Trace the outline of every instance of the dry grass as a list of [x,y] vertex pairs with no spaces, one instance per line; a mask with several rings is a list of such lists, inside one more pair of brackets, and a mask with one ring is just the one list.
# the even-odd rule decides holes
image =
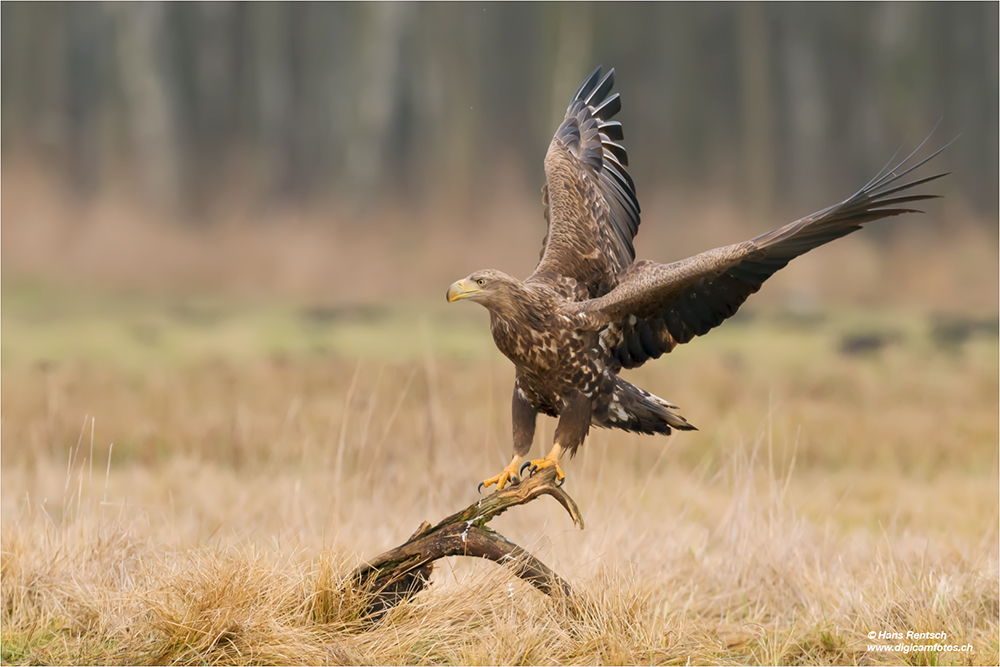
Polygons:
[[[278,309],[209,310],[194,319],[189,310],[130,305],[39,308],[37,297],[4,296],[2,442],[2,658],[5,663],[128,663],[539,664],[728,663],[995,664],[999,661],[997,338],[983,333],[950,348],[934,344],[925,317],[851,312],[819,321],[761,316],[732,324],[629,377],[679,404],[701,431],[663,439],[597,431],[565,470],[589,528],[578,532],[556,504],[545,499],[497,518],[494,527],[534,552],[571,582],[585,602],[577,611],[544,596],[492,564],[453,559],[439,565],[431,588],[372,626],[358,623],[356,601],[335,592],[354,563],[402,542],[424,519],[435,520],[471,501],[477,481],[502,466],[509,452],[510,365],[493,350],[480,313],[452,317],[429,307],[346,321]],[[947,631],[949,644],[972,644],[969,652],[903,654],[868,651],[869,631]],[[848,356],[837,351],[843,335],[860,330],[889,333],[887,346],[872,355]],[[545,419],[538,440],[550,441],[554,422]],[[401,341],[385,362],[380,352]]]

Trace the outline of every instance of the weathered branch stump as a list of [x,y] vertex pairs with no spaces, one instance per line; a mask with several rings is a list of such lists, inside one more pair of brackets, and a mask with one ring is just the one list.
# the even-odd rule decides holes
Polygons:
[[382,554],[356,569],[349,580],[362,594],[365,601],[364,616],[375,619],[421,590],[428,584],[435,560],[450,556],[464,556],[485,558],[509,567],[514,574],[548,595],[571,597],[571,587],[547,566],[527,551],[486,526],[489,521],[512,507],[525,504],[543,495],[549,495],[559,501],[580,528],[584,528],[584,521],[575,502],[555,481],[556,472],[553,467],[523,479],[520,484],[497,491],[432,526],[426,520],[409,539],[401,545]]

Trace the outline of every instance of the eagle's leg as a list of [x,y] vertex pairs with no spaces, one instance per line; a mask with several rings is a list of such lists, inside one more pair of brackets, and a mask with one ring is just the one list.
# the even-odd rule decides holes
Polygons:
[[514,484],[520,483],[520,475],[517,466],[522,457],[526,456],[530,449],[534,436],[537,413],[520,389],[517,381],[515,381],[512,403],[512,419],[514,450],[514,455],[509,465],[503,469],[499,475],[484,480],[479,486],[480,491],[484,488],[497,484],[497,490],[502,490],[508,481]]
[[493,477],[485,479],[479,486],[480,492],[483,487],[488,487],[497,484],[497,490],[502,490],[509,480],[515,485],[519,482],[519,472],[517,466],[521,458],[519,455],[515,454],[509,464],[497,475]]
[[529,465],[531,474],[549,467],[556,467],[557,481],[562,481],[565,476],[559,464],[559,457],[564,449],[574,453],[583,442],[589,431],[593,410],[590,398],[581,392],[576,392],[565,399],[559,418],[555,433],[555,443],[552,449],[544,458],[530,461]]

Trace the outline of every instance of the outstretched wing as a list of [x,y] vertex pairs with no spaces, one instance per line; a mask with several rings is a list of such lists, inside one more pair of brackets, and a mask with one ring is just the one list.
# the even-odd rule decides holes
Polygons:
[[601,333],[601,345],[625,368],[635,367],[711,330],[733,315],[748,297],[759,290],[763,282],[793,259],[812,249],[860,229],[864,223],[891,216],[919,211],[905,206],[910,203],[934,198],[938,195],[899,193],[942,177],[943,173],[899,185],[893,184],[938,155],[946,146],[917,164],[903,170],[916,151],[892,169],[885,168],[860,191],[843,202],[745,242],[711,250],[681,261],[664,265],[644,260],[634,263],[620,278],[618,286],[605,296],[584,302],[581,307],[593,324],[606,326]]
[[624,140],[621,124],[610,119],[621,109],[619,94],[609,96],[614,80],[614,68],[601,78],[602,69],[598,67],[577,91],[549,147],[545,160],[546,185],[543,189],[543,201],[546,206],[547,233],[538,266],[528,281],[558,283],[561,276],[571,278],[587,289],[585,299],[604,295],[617,284],[617,276],[635,260],[632,241],[640,222],[640,210],[633,182],[626,169],[628,162],[626,151],[618,142]]

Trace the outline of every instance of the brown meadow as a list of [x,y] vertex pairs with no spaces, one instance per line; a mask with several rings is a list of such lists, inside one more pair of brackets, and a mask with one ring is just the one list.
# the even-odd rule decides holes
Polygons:
[[[476,483],[508,457],[511,366],[493,350],[482,313],[425,307],[301,308],[83,298],[42,308],[51,295],[8,291],[4,303],[2,450],[3,662],[10,663],[672,664],[677,663],[994,664],[998,662],[997,338],[987,323],[935,321],[912,313],[755,311],[628,377],[681,406],[699,432],[657,438],[596,430],[565,470],[588,527],[577,531],[556,503],[545,499],[501,516],[490,525],[542,558],[573,585],[583,604],[575,612],[491,564],[454,559],[439,564],[431,587],[374,625],[362,623],[339,583],[355,564],[403,541],[424,520],[436,520],[474,500]],[[869,651],[869,632],[947,632],[947,643],[972,650],[899,652]],[[544,419],[534,449],[547,448],[554,422]]]

